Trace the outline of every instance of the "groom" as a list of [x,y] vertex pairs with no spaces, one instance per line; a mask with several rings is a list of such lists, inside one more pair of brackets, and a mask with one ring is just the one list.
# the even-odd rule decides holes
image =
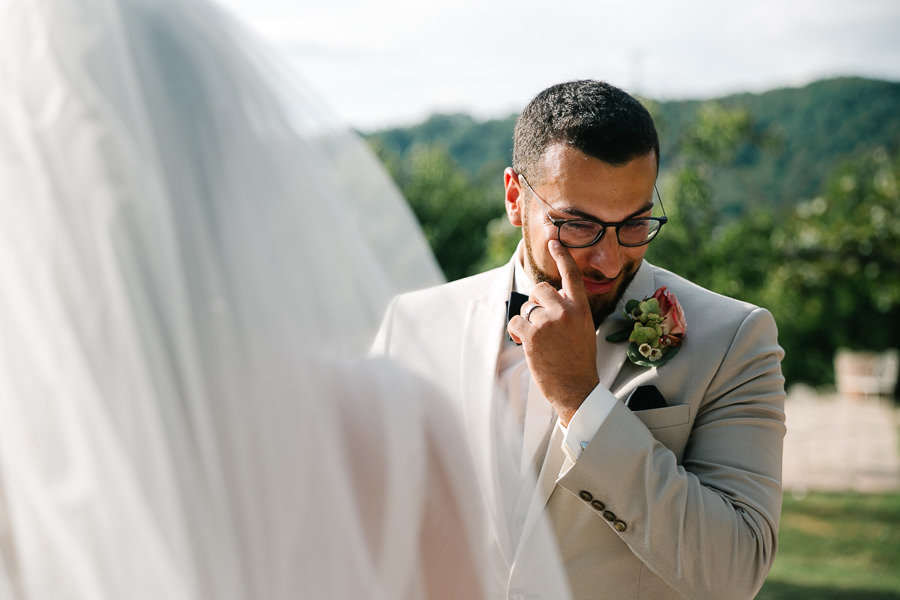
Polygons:
[[458,404],[465,419],[473,455],[479,463],[486,502],[493,511],[498,553],[510,568],[505,595],[524,598],[542,597],[528,573],[538,566],[537,527],[543,515],[549,518],[575,599],[754,598],[774,560],[781,501],[781,461],[784,430],[782,356],[773,319],[766,310],[718,295],[643,260],[648,245],[665,224],[655,192],[660,147],[654,122],[644,107],[626,92],[599,81],[580,81],[556,85],[540,93],[519,116],[514,137],[513,166],[503,172],[508,220],[523,231],[523,240],[505,267],[394,299],[388,310],[372,351],[396,358],[438,385]]

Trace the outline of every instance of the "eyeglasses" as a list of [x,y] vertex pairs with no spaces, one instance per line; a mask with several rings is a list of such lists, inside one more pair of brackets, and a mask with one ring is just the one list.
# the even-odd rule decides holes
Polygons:
[[638,247],[647,244],[654,239],[668,219],[665,215],[665,211],[658,190],[654,184],[654,189],[664,214],[662,217],[641,217],[615,223],[607,223],[594,219],[585,218],[569,219],[553,219],[547,210],[548,205],[534,190],[523,174],[518,174],[527,187],[538,200],[551,223],[558,228],[558,240],[563,246],[571,248],[582,248],[590,246],[598,242],[609,228],[615,229],[618,242],[623,247]]

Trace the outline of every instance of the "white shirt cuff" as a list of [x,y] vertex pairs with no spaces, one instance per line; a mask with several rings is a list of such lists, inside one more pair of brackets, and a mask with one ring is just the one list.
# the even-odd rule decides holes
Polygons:
[[585,400],[570,420],[568,427],[563,426],[561,422],[557,421],[564,434],[562,449],[569,459],[574,463],[579,457],[605,421],[618,399],[601,384],[598,384]]

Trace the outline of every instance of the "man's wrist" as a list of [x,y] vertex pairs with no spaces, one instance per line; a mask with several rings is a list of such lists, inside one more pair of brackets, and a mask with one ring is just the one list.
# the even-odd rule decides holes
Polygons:
[[569,423],[574,416],[581,408],[586,401],[594,392],[599,384],[599,379],[595,377],[592,381],[583,384],[578,386],[572,386],[557,400],[549,398],[554,409],[564,427],[568,427]]

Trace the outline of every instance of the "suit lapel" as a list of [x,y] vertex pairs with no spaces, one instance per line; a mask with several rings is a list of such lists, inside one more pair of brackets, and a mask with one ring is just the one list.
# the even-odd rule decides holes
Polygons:
[[506,329],[506,315],[505,308],[512,285],[513,267],[511,262],[509,268],[500,270],[484,293],[469,302],[464,328],[461,361],[461,384],[463,413],[480,483],[502,553],[508,561],[511,556],[511,546],[508,526],[506,522],[500,476],[498,469],[496,438],[497,419],[494,399],[497,382],[497,364]]
[[563,434],[561,429],[554,424],[544,461],[537,479],[537,484],[529,506],[518,549],[524,547],[556,486],[559,474],[567,459],[562,449]]
[[603,321],[597,333],[597,362],[596,366],[600,384],[610,390],[618,374],[626,361],[628,341],[614,343],[607,341],[606,337],[629,327],[629,323],[625,318],[620,318],[622,307],[619,306],[616,315],[612,315]]
[[630,327],[632,323],[625,318],[623,313],[625,304],[629,299],[636,299],[640,300],[653,294],[655,290],[652,268],[645,260],[641,265],[622,297],[613,313],[605,319],[598,330],[597,341],[597,369],[600,382],[607,389],[614,391],[615,385],[620,376],[629,370],[623,368],[626,362],[628,344],[627,340],[615,343],[607,341],[605,337]]

